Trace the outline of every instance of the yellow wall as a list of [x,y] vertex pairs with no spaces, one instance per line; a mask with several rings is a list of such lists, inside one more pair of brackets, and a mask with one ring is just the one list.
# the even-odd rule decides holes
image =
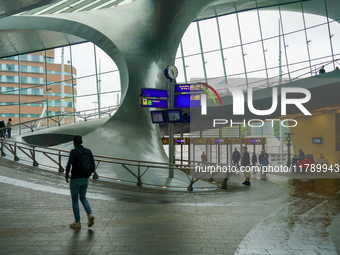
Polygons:
[[[336,111],[332,111],[325,113],[308,117],[308,116],[294,119],[299,123],[296,127],[291,127],[290,130],[295,135],[292,135],[292,140],[294,148],[294,153],[297,154],[299,149],[302,149],[305,154],[313,154],[314,158],[319,158],[321,153],[327,159],[329,164],[340,164],[340,151],[336,151],[335,124],[335,115]],[[312,144],[312,137],[323,137],[322,144]],[[293,121],[290,125],[294,125]]]

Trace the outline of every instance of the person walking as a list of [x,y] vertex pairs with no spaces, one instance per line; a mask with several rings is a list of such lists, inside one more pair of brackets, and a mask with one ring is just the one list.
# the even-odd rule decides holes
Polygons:
[[6,126],[7,130],[8,138],[11,138],[12,122],[12,120],[13,119],[9,118]]
[[251,175],[250,170],[250,156],[247,150],[247,147],[243,147],[243,152],[241,162],[241,166],[243,167],[244,175],[246,179],[242,184],[247,185],[251,185],[250,180]]
[[232,159],[235,167],[237,165],[238,170],[240,168],[239,166],[240,154],[239,150],[238,152],[236,147],[232,155]]
[[[73,139],[73,144],[75,148],[71,150],[67,164],[65,178],[67,183],[69,183],[69,177],[70,179],[70,189],[72,201],[72,205],[75,221],[70,224],[70,228],[77,229],[77,230],[81,229],[80,217],[79,208],[79,198],[88,216],[88,227],[92,227],[94,223],[94,217],[89,203],[86,197],[86,194],[89,182],[89,178],[92,173],[95,169],[95,164],[93,156],[91,150],[87,149],[82,146],[83,141],[81,136],[77,135]],[[91,170],[90,175],[86,169],[90,168]],[[71,170],[71,178],[69,175]]]
[[253,170],[255,173],[256,171],[256,169],[257,157],[255,153],[255,151],[254,151],[252,156]]

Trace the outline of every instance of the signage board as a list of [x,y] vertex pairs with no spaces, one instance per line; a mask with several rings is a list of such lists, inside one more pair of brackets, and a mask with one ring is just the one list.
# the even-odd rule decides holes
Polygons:
[[169,144],[169,138],[162,138],[162,141],[163,145],[166,144],[164,145]]
[[197,145],[200,144],[207,144],[207,138],[192,138],[191,142],[193,142],[191,143]]
[[252,145],[260,144],[264,144],[265,140],[264,138],[244,138],[243,141],[244,144],[249,144],[247,145],[254,144]]
[[[174,138],[174,144],[190,144],[190,138]],[[162,138],[162,142],[164,146],[165,145],[169,144],[169,138]]]
[[184,94],[180,95],[175,95],[174,104],[175,104],[175,108],[200,108],[201,106],[201,94]]
[[141,101],[141,106],[144,107],[161,108],[168,108],[168,100],[166,99],[154,99],[146,98],[142,98]]
[[165,98],[169,98],[169,91],[167,90],[156,89],[148,88],[142,88],[141,91],[141,97],[150,97]]
[[228,140],[230,139],[227,138],[210,138],[209,140],[209,144],[228,144]]
[[174,143],[177,144],[190,144],[190,139],[188,138],[174,138]]
[[243,140],[242,142],[242,138],[231,138],[231,144],[242,144]]
[[202,88],[205,89],[207,89],[205,85],[199,83],[197,84],[179,84],[175,85],[175,93],[190,92],[203,92]]
[[251,138],[250,139],[250,144],[261,144],[261,139]]

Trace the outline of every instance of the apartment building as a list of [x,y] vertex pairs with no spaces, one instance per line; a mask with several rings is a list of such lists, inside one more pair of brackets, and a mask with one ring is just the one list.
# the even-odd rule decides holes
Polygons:
[[[72,67],[69,63],[63,65],[59,63],[55,63],[55,49],[43,51],[0,59],[0,119],[7,121],[11,117],[14,124],[39,118],[42,116],[51,116],[60,114],[63,112],[76,112],[76,68]],[[64,118],[65,123],[74,121],[73,117]],[[62,97],[62,87],[64,87],[64,94]],[[55,121],[49,121],[52,125]],[[44,120],[43,124],[48,123]]]

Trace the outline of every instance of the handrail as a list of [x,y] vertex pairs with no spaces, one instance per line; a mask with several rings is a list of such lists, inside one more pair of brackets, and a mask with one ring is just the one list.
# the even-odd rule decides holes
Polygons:
[[[69,112],[62,114],[48,116],[27,121],[18,123],[12,125],[12,128],[15,127],[23,126],[27,128],[32,132],[36,130],[47,129],[47,128],[56,127],[54,126],[48,126],[38,127],[37,125],[35,129],[34,127],[39,123],[45,120],[50,119],[54,121],[60,126],[61,124],[62,119],[66,117],[76,117],[84,119],[86,122],[89,118],[99,116],[99,112],[97,107],[93,109],[79,111],[75,113],[73,112]],[[108,115],[110,117],[112,116],[114,111],[118,109],[120,105],[115,105],[111,106],[100,108],[100,114]],[[0,130],[4,130],[9,129],[6,127],[2,127],[4,128],[0,128]],[[66,124],[73,124],[71,123],[63,123]]]
[[[174,169],[185,173],[189,181],[189,186],[186,188],[191,192],[193,189],[193,184],[203,178],[195,178],[189,175],[187,170],[191,170],[198,164],[204,164],[209,166],[216,165],[215,163],[187,160],[177,160],[175,161],[188,162],[188,164],[174,164],[159,162],[155,162],[105,156],[103,155],[94,155],[95,160],[97,163],[96,170],[97,170],[100,163],[120,164],[133,176],[137,179],[137,186],[143,186],[142,178],[150,168],[156,169]],[[39,164],[36,157],[36,153],[40,153],[44,155],[58,166],[60,172],[65,172],[61,161],[62,157],[69,157],[69,151],[34,145],[0,138],[0,148],[1,156],[6,156],[5,149],[14,156],[14,161],[20,161],[16,151],[20,150],[33,161],[33,166],[38,166]],[[97,108],[89,110],[83,110],[83,115],[74,112],[44,117],[12,125],[12,128],[21,125],[28,127],[34,132],[33,128],[36,123],[45,120],[50,119],[56,122],[60,126],[62,119],[69,116],[83,118],[86,122],[88,118],[99,115],[99,111],[96,112]],[[110,117],[114,110],[118,109],[119,105],[105,107],[100,109],[100,114],[108,114]],[[227,173],[222,184],[223,190],[227,187],[226,183],[231,173]],[[283,82],[290,82],[310,73],[311,71],[305,73],[294,78]],[[321,63],[320,65],[327,65],[339,60],[339,59],[334,60]],[[276,86],[274,85],[280,81],[274,81],[267,85],[266,87]],[[307,69],[310,69],[310,66],[290,72],[292,73]],[[133,172],[129,167],[137,167],[137,173]],[[95,170],[94,179],[99,179],[98,174]],[[257,81],[248,84],[252,84],[264,81],[268,81],[268,79]],[[229,164],[217,164],[221,166],[229,166]],[[266,85],[261,85],[252,88],[260,88]],[[146,168],[144,172],[141,174],[141,168]],[[271,79],[280,77],[280,75],[269,78]],[[58,156],[57,160],[53,159],[52,156]],[[86,112],[90,112],[94,110],[94,113],[85,114]],[[8,127],[0,128],[0,130],[4,130]],[[153,186],[159,186],[161,185],[147,184]],[[237,86],[239,87],[247,85],[247,84]],[[128,180],[124,180],[122,181],[132,182]]]
[[[100,163],[118,164],[123,166],[124,169],[137,179],[137,186],[141,186],[144,184],[152,186],[162,186],[162,185],[142,183],[142,177],[151,169],[155,170],[158,169],[175,169],[176,171],[180,171],[186,175],[189,183],[187,187],[187,191],[193,191],[193,185],[204,177],[207,173],[201,177],[197,178],[190,175],[190,170],[194,169],[195,163],[199,164],[203,162],[196,161],[191,161],[191,165],[174,164],[159,162],[155,162],[139,160],[112,157],[100,155],[94,155],[96,166],[96,170],[93,177],[95,179],[99,179],[98,171],[98,167]],[[19,150],[29,158],[28,160],[33,162],[33,166],[39,166],[36,154],[39,153],[54,163],[57,167],[59,172],[64,172],[64,168],[62,165],[62,158],[67,158],[69,155],[69,151],[41,146],[18,142],[12,140],[0,139],[0,148],[1,156],[6,156],[6,152],[12,154],[14,161],[19,161],[20,159],[17,153]],[[226,183],[231,173],[226,173],[222,188],[227,188]],[[136,173],[130,168],[134,167],[138,168]],[[207,165],[217,165],[214,163],[204,162]],[[212,187],[199,187],[197,188],[208,189]],[[226,164],[218,164],[222,166],[230,166]],[[126,180],[118,179],[127,182],[131,182],[130,180]],[[114,178],[104,177],[110,179],[119,180]],[[186,187],[176,187],[178,188],[184,188]],[[22,160],[27,161],[27,158]],[[167,186],[170,187],[175,187],[177,186]]]
[[[280,78],[280,76],[282,76],[302,71],[302,70],[309,69],[309,71],[302,74],[296,77],[285,80],[281,82],[284,83],[285,83],[294,81],[299,79],[299,78],[311,73],[310,68],[310,66],[306,66],[308,67],[301,68],[288,73],[286,73],[265,79],[239,85],[236,87],[241,87],[246,86],[252,84],[263,82],[267,82],[271,79]],[[279,82],[281,81],[272,81],[268,83],[270,84],[264,85],[260,85],[252,87],[253,89],[257,89],[266,88],[279,85]],[[315,66],[316,70],[319,70],[322,66],[326,66],[340,60],[340,59],[334,59],[336,60],[332,60],[319,63],[320,66],[318,67]],[[220,94],[225,91],[227,91],[227,89],[219,89],[217,90],[216,90],[218,94]]]

